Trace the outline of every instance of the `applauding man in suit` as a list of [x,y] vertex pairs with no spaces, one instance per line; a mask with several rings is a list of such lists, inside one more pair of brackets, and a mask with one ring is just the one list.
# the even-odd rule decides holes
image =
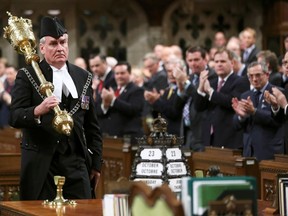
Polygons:
[[106,119],[105,123],[102,128],[103,132],[109,135],[114,136],[122,137],[125,135],[129,135],[132,139],[135,137],[139,137],[143,135],[141,115],[144,103],[144,90],[140,87],[136,86],[131,80],[131,65],[127,62],[118,62],[114,69],[115,73],[115,78],[117,85],[117,89],[110,88],[102,90],[101,99],[101,110],[97,110],[100,116]]
[[271,106],[263,99],[264,91],[272,91],[272,85],[268,82],[269,76],[268,68],[263,63],[253,62],[248,67],[248,77],[253,89],[245,92],[241,95],[241,100],[234,98],[232,101],[233,107],[236,113],[234,117],[234,124],[239,129],[244,129],[243,140],[243,156],[248,157],[256,157],[258,161],[263,160],[273,159],[275,153],[284,153],[284,137],[282,124],[276,121],[271,114]]
[[234,112],[231,103],[232,97],[239,97],[244,90],[245,86],[241,83],[242,79],[240,77],[233,73],[233,62],[232,64],[233,56],[230,50],[224,49],[220,49],[216,51],[214,58],[215,64],[215,71],[219,79],[208,80],[208,71],[206,70],[202,71],[200,75],[200,80],[195,100],[195,108],[199,111],[207,110],[206,128],[204,138],[204,144],[218,147],[222,147],[234,149],[238,149],[242,147],[242,134],[236,131],[233,127],[233,118]]

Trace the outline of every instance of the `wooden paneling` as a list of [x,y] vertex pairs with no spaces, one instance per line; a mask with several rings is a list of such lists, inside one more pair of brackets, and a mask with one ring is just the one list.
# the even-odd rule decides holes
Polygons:
[[261,195],[261,199],[267,201],[273,201],[277,198],[277,194],[276,189],[277,191],[276,178],[278,173],[287,173],[288,171],[288,155],[280,155],[276,154],[274,160],[264,160],[259,163],[259,168],[261,175],[260,174]]
[[119,184],[119,180],[123,180],[124,179],[128,181],[130,176],[133,159],[135,153],[131,149],[131,145],[129,141],[121,138],[105,137],[103,140],[103,155],[104,163],[102,167],[101,177],[99,185],[96,192],[96,196],[101,199],[105,193],[110,193],[114,191],[111,191],[115,184]]

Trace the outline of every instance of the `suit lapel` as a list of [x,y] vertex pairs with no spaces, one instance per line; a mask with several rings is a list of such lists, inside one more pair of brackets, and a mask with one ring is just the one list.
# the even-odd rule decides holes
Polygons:
[[[47,81],[52,83],[53,85],[53,71],[52,69],[46,61],[44,58],[40,63],[39,65],[44,76]],[[36,80],[39,81],[39,79]]]
[[76,88],[78,94],[78,98],[72,98],[71,95],[69,97],[71,101],[70,101],[69,105],[70,110],[74,107],[79,100],[81,100],[81,96],[84,84],[83,82],[82,84],[83,78],[81,75],[83,75],[83,73],[80,73],[76,67],[68,63],[67,62],[68,70],[68,71],[70,75],[71,76]]
[[82,88],[84,84],[82,82],[83,78],[84,77],[80,76],[84,74],[78,72],[76,67],[75,67],[72,65],[68,63],[67,62],[68,70],[68,71],[70,75],[72,78],[77,90],[78,95],[78,99],[79,98],[82,92]]
[[132,83],[130,83],[132,82],[128,83],[123,91],[119,96],[121,98],[125,98],[127,94],[127,93],[131,87]]

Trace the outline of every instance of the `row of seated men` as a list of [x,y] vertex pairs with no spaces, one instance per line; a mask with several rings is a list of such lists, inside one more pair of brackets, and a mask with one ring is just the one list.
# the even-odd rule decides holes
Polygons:
[[284,122],[280,119],[275,117],[278,112],[272,112],[270,103],[264,97],[265,91],[272,93],[272,86],[285,87],[288,70],[288,54],[283,58],[282,73],[271,71],[266,55],[269,51],[257,53],[258,61],[253,61],[244,65],[245,72],[240,75],[236,72],[236,64],[240,57],[226,48],[218,48],[215,54],[213,68],[209,66],[205,49],[199,46],[186,49],[186,62],[174,54],[168,55],[163,66],[155,54],[150,53],[145,56],[143,61],[144,65],[153,75],[140,86],[131,80],[131,65],[127,62],[119,62],[113,69],[108,66],[104,56],[98,55],[91,57],[89,61],[91,71],[96,75],[95,90],[95,101],[98,117],[103,134],[122,137],[127,134],[133,138],[144,136],[143,120],[149,117],[156,118],[159,112],[168,122],[167,133],[184,136],[184,146],[194,151],[203,151],[205,146],[215,146],[243,150],[243,156],[247,157],[254,156],[257,160],[272,159],[276,153],[285,153],[284,136]]

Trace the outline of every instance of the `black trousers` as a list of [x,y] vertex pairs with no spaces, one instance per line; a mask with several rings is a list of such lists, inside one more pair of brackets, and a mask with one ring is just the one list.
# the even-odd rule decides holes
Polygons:
[[58,175],[65,176],[65,183],[63,187],[63,197],[66,199],[91,199],[91,190],[89,176],[85,162],[84,158],[80,155],[74,153],[70,154],[66,153],[67,154],[62,154],[55,152],[47,177],[40,194],[39,199],[42,200],[53,200],[56,195],[56,186],[54,182],[54,176]]

